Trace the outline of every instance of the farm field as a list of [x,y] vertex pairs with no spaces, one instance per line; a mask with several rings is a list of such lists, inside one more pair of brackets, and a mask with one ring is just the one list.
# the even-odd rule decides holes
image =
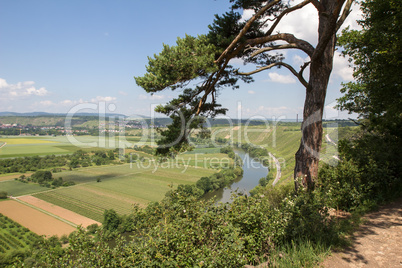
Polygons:
[[18,196],[41,192],[44,191],[49,190],[49,188],[39,186],[38,184],[30,183],[23,183],[19,181],[11,180],[7,180],[9,181],[1,181],[0,184],[0,191],[5,191],[11,196]]
[[103,137],[89,136],[59,136],[55,137],[49,136],[42,136],[38,137],[34,136],[30,137],[22,136],[24,137],[11,137],[1,136],[0,141],[2,143],[6,143],[6,145],[0,148],[0,158],[8,158],[41,155],[49,155],[53,154],[57,155],[62,154],[69,154],[81,149],[94,150],[98,148],[111,149],[132,147],[135,145],[146,145],[151,143],[145,139],[143,140],[138,137],[131,137],[107,136]]
[[78,214],[71,211],[36,198],[32,196],[22,196],[17,199],[34,206],[59,217],[68,221],[78,226],[80,226],[80,225],[85,228],[90,225],[92,224],[96,224],[101,225],[101,223],[100,223]]
[[68,154],[78,150],[78,148],[62,140],[57,137],[6,137],[2,136],[4,137],[0,137],[0,142],[6,142],[7,144],[0,149],[0,158],[20,157],[25,156],[43,155],[56,154]]
[[33,208],[20,203],[14,200],[7,200],[1,202],[0,209],[0,213],[8,217],[17,222],[23,226],[29,229],[33,232],[39,235],[44,235],[48,237],[55,235],[60,237],[63,235],[67,235],[76,230],[77,229],[68,224],[56,219]]
[[17,178],[21,176],[22,175],[29,176],[33,173],[23,173],[25,174],[17,173],[9,173],[7,174],[1,174],[0,177],[0,182],[4,181],[13,180],[15,178]]
[[27,228],[24,227],[12,220],[6,216],[0,213],[0,260],[2,255],[15,250],[19,250],[19,251],[27,249],[29,245],[30,245],[35,241],[38,236]]
[[[65,180],[72,180],[79,184],[75,186],[50,190],[42,193],[34,194],[35,197],[64,208],[97,221],[102,222],[103,218],[103,213],[105,209],[113,209],[120,214],[127,214],[131,212],[134,203],[144,207],[150,202],[159,201],[164,197],[166,192],[180,184],[190,184],[195,183],[201,176],[208,176],[216,172],[216,170],[191,167],[183,167],[168,166],[156,168],[155,163],[149,161],[149,163],[142,163],[144,167],[135,165],[137,163],[114,166],[95,167],[57,173]],[[96,182],[98,178],[102,178],[100,182]]]

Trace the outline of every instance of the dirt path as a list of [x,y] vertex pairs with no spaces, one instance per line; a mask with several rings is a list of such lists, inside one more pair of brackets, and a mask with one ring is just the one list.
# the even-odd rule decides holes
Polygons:
[[354,244],[349,248],[347,248],[340,252],[335,253],[322,263],[320,267],[336,268],[353,267],[402,267],[402,197],[395,202],[383,207],[378,211],[369,214],[364,217],[367,222],[358,228],[352,239]]
[[275,163],[277,171],[275,179],[272,184],[274,186],[275,186],[281,177],[281,169],[280,164],[278,160],[273,154],[269,152],[269,156],[272,157]]

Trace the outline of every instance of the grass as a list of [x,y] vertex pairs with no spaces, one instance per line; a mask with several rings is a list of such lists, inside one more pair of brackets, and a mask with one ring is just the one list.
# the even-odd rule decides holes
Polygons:
[[7,192],[9,196],[14,196],[14,197],[18,196],[31,194],[49,190],[49,188],[39,186],[38,184],[30,183],[23,183],[19,181],[11,180],[7,181],[4,181],[0,182],[0,191],[5,191]]
[[292,241],[289,243],[276,250],[276,252],[270,256],[270,263],[269,267],[317,267],[324,259],[324,258],[330,254],[330,248],[320,241],[314,243],[308,240],[301,240],[297,241]]

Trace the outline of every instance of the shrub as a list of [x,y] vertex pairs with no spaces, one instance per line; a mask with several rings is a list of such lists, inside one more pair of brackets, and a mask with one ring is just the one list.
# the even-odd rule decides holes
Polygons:
[[6,199],[8,195],[9,194],[5,191],[0,191],[0,199]]

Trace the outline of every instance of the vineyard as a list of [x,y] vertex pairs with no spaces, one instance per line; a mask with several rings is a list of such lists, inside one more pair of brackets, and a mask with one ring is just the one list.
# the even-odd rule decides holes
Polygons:
[[6,254],[14,250],[24,250],[38,238],[38,236],[26,228],[17,223],[0,213],[0,260],[2,254]]

